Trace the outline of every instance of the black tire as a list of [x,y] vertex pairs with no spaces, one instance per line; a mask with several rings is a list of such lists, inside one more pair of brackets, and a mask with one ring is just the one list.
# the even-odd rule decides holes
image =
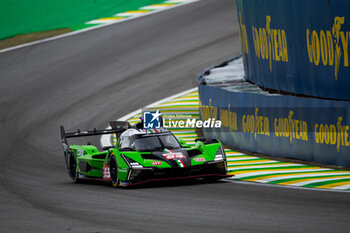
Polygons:
[[77,163],[74,155],[73,152],[69,152],[68,167],[68,173],[72,180],[72,182],[77,183],[79,180],[79,175],[77,169]]
[[118,174],[118,169],[116,159],[114,154],[111,154],[109,159],[110,173],[111,181],[112,185],[114,188],[118,187],[119,183]]

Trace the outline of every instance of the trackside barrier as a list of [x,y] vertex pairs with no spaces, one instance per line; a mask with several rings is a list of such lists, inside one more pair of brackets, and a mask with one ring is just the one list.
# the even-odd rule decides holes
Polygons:
[[290,0],[286,1],[276,0],[236,0],[242,48],[247,79],[265,88],[310,96],[342,100],[350,100],[350,69],[349,65],[350,35],[350,1],[346,0]]
[[[350,121],[349,116],[350,102],[299,97],[288,95],[277,95],[266,93],[231,92],[218,87],[206,85],[203,77],[209,74],[212,67],[201,74],[198,79],[198,83],[200,102],[200,115],[202,120],[213,118],[221,120],[222,124],[221,128],[204,128],[205,137],[217,138],[227,145],[231,145],[244,150],[266,154],[274,156],[294,158],[307,161],[313,161],[326,164],[350,167]],[[218,66],[224,66],[227,62]]]

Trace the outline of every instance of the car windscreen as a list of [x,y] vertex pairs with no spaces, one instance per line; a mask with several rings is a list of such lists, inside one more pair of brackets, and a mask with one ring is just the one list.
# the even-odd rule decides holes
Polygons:
[[171,149],[177,149],[181,147],[181,146],[177,140],[173,135],[161,135],[163,136],[158,136],[158,138],[159,138],[161,142],[164,147],[164,148]]
[[181,147],[181,146],[173,135],[169,134],[167,135],[141,136],[137,136],[132,139],[132,142],[131,147],[136,150],[139,151],[146,151],[163,150],[164,148],[171,149],[177,149]]

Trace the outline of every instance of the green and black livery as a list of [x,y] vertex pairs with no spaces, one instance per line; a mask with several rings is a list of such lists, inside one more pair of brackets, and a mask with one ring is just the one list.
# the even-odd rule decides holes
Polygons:
[[[151,181],[188,178],[202,178],[214,180],[229,176],[227,173],[227,163],[224,149],[220,141],[215,139],[196,139],[196,143],[194,147],[190,147],[180,138],[176,138],[171,132],[164,128],[151,130],[141,129],[136,127],[132,127],[128,122],[120,121],[114,121],[110,123],[111,128],[103,130],[81,131],[66,133],[63,126],[61,126],[61,139],[64,151],[64,155],[69,175],[73,182],[77,182],[81,179],[94,179],[107,181],[112,183],[113,187],[135,185]],[[95,145],[69,145],[67,141],[68,138],[102,135],[104,134],[115,134],[117,138],[117,146],[104,147],[100,152]]]

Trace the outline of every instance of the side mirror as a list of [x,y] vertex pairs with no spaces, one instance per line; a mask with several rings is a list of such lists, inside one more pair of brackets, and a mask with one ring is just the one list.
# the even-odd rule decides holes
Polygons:
[[182,138],[178,138],[177,136],[177,138],[182,147],[187,148],[191,147],[188,145],[187,144]]

